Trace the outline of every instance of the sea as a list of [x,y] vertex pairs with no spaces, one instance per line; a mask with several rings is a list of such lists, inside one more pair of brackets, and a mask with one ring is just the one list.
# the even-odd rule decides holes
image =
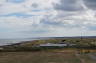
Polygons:
[[21,39],[0,39],[0,46],[5,45],[9,45],[22,42],[24,41],[28,41],[39,40],[36,38],[25,38]]

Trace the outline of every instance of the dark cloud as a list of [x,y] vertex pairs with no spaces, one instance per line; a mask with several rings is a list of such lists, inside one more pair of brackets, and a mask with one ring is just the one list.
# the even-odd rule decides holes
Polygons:
[[34,3],[33,2],[32,7],[37,8],[38,6],[38,4]]
[[96,0],[83,0],[85,4],[88,8],[96,10]]
[[61,25],[59,26],[64,25],[62,23],[53,21],[43,20],[39,23],[41,23],[47,25],[56,26]]
[[83,9],[81,5],[80,5],[78,0],[60,0],[60,4],[55,4],[54,8],[57,10],[68,11],[79,11]]
[[[56,27],[62,27],[70,29],[71,28],[81,28],[81,26],[84,25],[79,23],[78,25],[78,23],[70,24],[70,23],[63,20],[57,21],[52,20],[47,18],[48,19],[44,18],[46,19],[42,19],[40,22],[42,25],[47,26],[51,26],[55,28]],[[55,17],[54,19],[56,19]],[[62,23],[62,21],[63,21],[63,22]]]

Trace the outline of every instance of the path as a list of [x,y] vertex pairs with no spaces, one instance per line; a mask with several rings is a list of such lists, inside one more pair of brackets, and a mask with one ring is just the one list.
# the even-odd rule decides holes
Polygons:
[[91,59],[96,60],[96,54],[95,56],[96,53],[92,54],[93,53],[87,55],[91,58]]
[[76,58],[79,58],[81,62],[81,63],[85,63],[85,60],[79,56],[81,55],[77,53],[74,54],[78,57]]

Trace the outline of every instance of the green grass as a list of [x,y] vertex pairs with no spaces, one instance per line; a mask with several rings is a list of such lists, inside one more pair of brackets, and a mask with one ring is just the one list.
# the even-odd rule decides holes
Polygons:
[[88,47],[93,47],[94,49],[94,45],[96,48],[96,38],[82,38],[84,39],[78,38],[61,38],[55,39],[57,38],[53,39],[50,39],[42,40],[28,41],[26,42],[25,40],[25,42],[20,44],[19,46],[26,46],[30,47],[34,45],[37,45],[47,43],[57,43],[62,42],[66,43],[75,44],[79,47],[83,46]]

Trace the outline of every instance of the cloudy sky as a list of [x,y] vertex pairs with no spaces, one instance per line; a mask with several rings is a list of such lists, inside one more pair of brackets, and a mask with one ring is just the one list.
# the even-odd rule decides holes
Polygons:
[[21,38],[38,37],[53,37],[70,36],[82,36],[80,35],[89,36],[96,36],[96,0],[0,0],[0,38]]

